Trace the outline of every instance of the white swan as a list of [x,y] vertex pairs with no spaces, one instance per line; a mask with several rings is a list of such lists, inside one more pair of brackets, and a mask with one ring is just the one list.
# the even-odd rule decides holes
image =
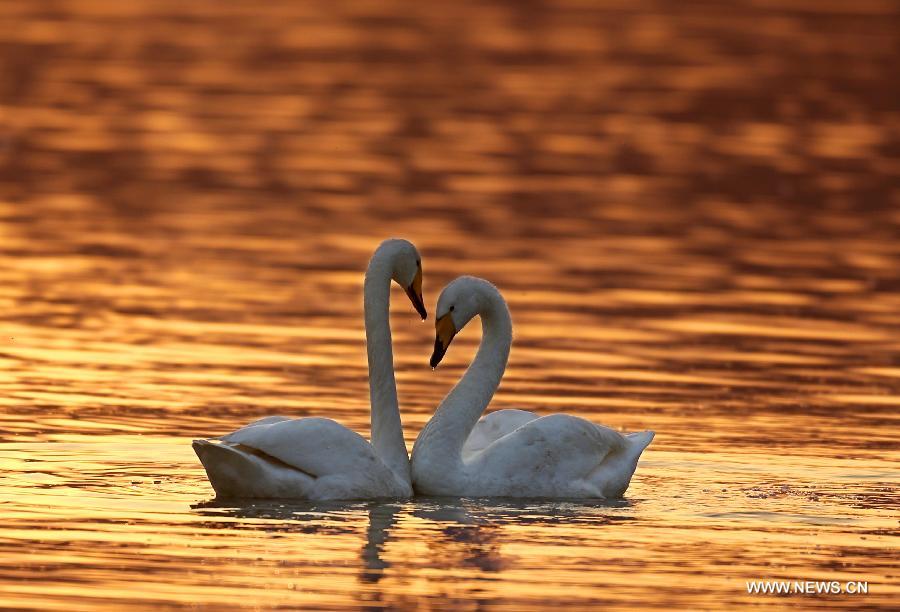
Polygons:
[[266,417],[216,440],[195,440],[192,445],[207,473],[210,482],[219,497],[296,498],[313,500],[391,497],[409,497],[412,493],[407,452],[403,436],[397,397],[389,322],[390,283],[392,279],[404,288],[423,321],[426,317],[421,291],[422,279],[421,260],[414,246],[406,240],[387,240],[380,245],[370,260],[364,281],[364,304],[371,410],[371,444],[358,434],[330,419],[322,418],[289,419],[281,416]]
[[542,417],[520,410],[500,410],[478,421],[498,386],[505,370],[512,339],[512,326],[508,307],[497,289],[486,280],[461,276],[449,284],[440,295],[436,312],[436,341],[430,365],[436,368],[456,333],[478,314],[482,319],[482,340],[476,356],[463,377],[442,401],[436,412],[416,440],[411,459],[413,485],[417,493],[430,495],[591,498],[620,497],[627,489],[640,455],[653,439],[654,433],[650,431],[625,435],[574,416],[557,414]]

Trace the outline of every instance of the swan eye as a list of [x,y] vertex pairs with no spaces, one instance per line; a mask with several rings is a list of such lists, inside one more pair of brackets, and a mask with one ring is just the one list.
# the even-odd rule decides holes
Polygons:
[[451,305],[449,309],[450,312],[454,311],[455,307],[455,305]]

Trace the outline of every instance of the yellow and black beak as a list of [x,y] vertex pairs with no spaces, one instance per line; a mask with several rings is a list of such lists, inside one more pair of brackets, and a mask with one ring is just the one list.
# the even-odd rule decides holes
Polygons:
[[449,311],[435,322],[436,336],[434,350],[430,360],[430,367],[435,368],[439,364],[445,354],[457,331],[451,315]]
[[424,321],[427,317],[427,313],[422,295],[422,272],[421,267],[419,267],[413,281],[406,289],[407,294],[414,307]]

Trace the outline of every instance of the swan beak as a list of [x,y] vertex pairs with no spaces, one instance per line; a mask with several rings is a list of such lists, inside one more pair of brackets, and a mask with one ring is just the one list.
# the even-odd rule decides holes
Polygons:
[[439,364],[457,332],[452,317],[449,312],[437,320],[435,324],[436,330],[436,336],[434,350],[430,360],[430,364],[433,369]]
[[412,283],[406,288],[406,292],[415,309],[421,317],[423,321],[427,318],[427,313],[422,295],[422,273],[421,268],[419,268]]

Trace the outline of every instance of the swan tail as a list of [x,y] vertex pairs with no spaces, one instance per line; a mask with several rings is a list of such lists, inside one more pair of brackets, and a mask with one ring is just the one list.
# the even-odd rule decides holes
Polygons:
[[259,476],[257,466],[253,465],[252,460],[239,451],[226,444],[213,442],[206,440],[194,440],[192,446],[194,450],[204,467],[211,485],[219,497],[229,497],[240,496],[243,488],[242,483],[253,482]]
[[636,469],[638,461],[642,453],[652,441],[655,435],[652,430],[624,435],[625,447],[613,454],[608,456],[592,475],[591,479],[598,488],[604,498],[620,498],[628,488],[632,477]]
[[[281,474],[288,468],[275,465],[261,457],[243,451],[229,444],[206,440],[194,440],[192,446],[204,467],[210,483],[219,498],[281,497],[286,496],[285,476],[289,476],[295,491],[300,472],[289,470],[289,474]],[[302,480],[312,480],[305,476]]]
[[633,455],[636,460],[640,455],[649,445],[655,437],[655,432],[649,430],[636,433],[626,434],[626,439],[628,442],[628,449]]

